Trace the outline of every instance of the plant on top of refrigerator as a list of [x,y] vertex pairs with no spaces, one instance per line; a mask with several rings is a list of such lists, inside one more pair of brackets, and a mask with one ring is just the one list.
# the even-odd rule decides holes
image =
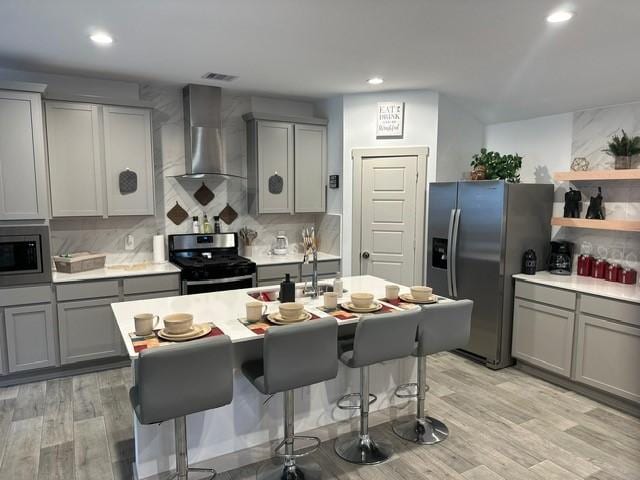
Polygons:
[[488,180],[495,179],[502,179],[512,183],[520,183],[520,178],[519,171],[522,165],[522,157],[517,154],[512,154],[502,155],[498,152],[490,151],[483,147],[479,153],[474,155],[471,164],[475,171],[484,169],[485,173],[484,178]]

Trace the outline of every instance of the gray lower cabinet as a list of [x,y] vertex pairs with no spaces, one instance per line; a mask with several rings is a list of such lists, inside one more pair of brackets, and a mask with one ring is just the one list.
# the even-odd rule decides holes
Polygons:
[[638,369],[640,365],[640,328],[603,319],[582,313],[578,317],[578,331],[576,347],[576,361],[575,380],[636,402],[640,402],[640,373]]
[[51,303],[44,304],[10,307],[4,308],[4,318],[7,346],[8,372],[12,373],[39,368],[56,366],[56,350],[55,346],[56,340],[52,308]]
[[[290,275],[292,281],[297,282],[311,282],[313,266],[309,264],[291,263],[287,264],[261,265],[257,267],[257,280],[258,286],[264,286],[277,285],[284,279],[286,274]],[[336,274],[340,271],[340,260],[336,259],[334,260],[324,260],[318,262],[318,279],[323,280],[335,278]]]
[[571,371],[572,351],[575,315],[574,311],[564,309],[516,298],[514,305],[514,317],[512,355],[527,362],[566,377],[570,377]]
[[123,344],[110,307],[111,303],[120,301],[119,297],[109,297],[98,299],[64,302],[58,303],[58,316],[61,362],[66,364],[102,358],[119,356],[123,354]]

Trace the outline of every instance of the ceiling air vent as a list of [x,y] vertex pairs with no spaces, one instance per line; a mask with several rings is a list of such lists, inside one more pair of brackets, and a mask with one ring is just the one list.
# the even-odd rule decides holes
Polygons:
[[208,72],[201,77],[208,80],[222,81],[229,82],[234,80],[238,77],[236,76],[218,73]]

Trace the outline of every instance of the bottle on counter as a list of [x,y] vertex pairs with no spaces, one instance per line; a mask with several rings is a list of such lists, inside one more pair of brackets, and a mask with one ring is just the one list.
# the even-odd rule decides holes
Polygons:
[[213,233],[212,225],[209,221],[207,214],[204,214],[203,219],[202,233]]
[[280,297],[279,299],[281,303],[295,302],[295,283],[290,280],[290,274],[287,273],[285,276],[285,280],[280,284]]
[[219,216],[214,216],[214,228],[213,232],[216,233],[221,233],[221,229],[220,218]]
[[343,281],[341,277],[341,273],[337,272],[335,278],[333,282],[333,292],[337,293],[339,298],[343,296]]
[[192,219],[192,233],[196,234],[200,233],[200,226],[199,217],[197,216],[193,216]]

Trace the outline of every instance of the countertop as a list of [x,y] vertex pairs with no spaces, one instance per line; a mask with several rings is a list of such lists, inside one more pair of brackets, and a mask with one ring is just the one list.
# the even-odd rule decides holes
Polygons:
[[143,264],[121,265],[108,265],[104,268],[91,270],[85,272],[66,274],[68,273],[53,272],[52,277],[52,282],[56,284],[81,281],[95,280],[116,278],[142,276],[157,275],[163,274],[180,273],[180,269],[171,263],[167,262],[160,264],[147,263]]
[[537,284],[599,296],[636,303],[640,303],[640,285],[627,285],[594,278],[574,275],[565,276],[552,274],[546,271],[539,271],[534,275],[518,274],[512,275],[515,279]]
[[[239,322],[237,318],[244,318],[246,314],[245,304],[253,299],[247,292],[270,287],[264,287],[259,289],[255,288],[144,300],[114,303],[111,305],[116,321],[130,358],[137,358],[137,353],[133,350],[133,346],[128,334],[135,330],[134,323],[134,315],[141,312],[149,312],[159,315],[161,319],[170,313],[183,312],[193,314],[195,323],[214,322],[234,343],[260,339],[263,335],[258,335]],[[380,278],[369,276],[344,277],[344,288],[350,292],[363,291],[372,293],[378,298],[384,297],[385,287],[389,282]],[[304,304],[306,309],[320,316],[327,316],[327,314],[312,307],[322,305],[323,301],[321,296],[316,299],[306,298],[296,300]],[[267,302],[267,312],[275,312],[278,308],[279,302]],[[358,318],[346,320],[339,320],[340,325],[358,322]],[[409,292],[409,287],[400,286],[400,293]]]
[[[256,252],[253,256],[246,256],[258,266],[262,266],[279,264],[302,263],[304,255],[301,253],[290,253],[286,255],[270,255],[265,252]],[[342,257],[322,252],[318,252],[318,261],[340,260]]]

